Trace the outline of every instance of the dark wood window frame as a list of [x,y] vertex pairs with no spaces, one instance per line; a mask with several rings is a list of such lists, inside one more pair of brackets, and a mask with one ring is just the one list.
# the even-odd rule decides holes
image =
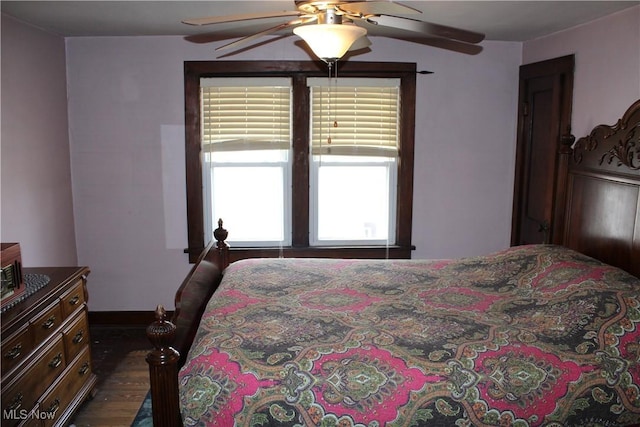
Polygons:
[[195,261],[208,242],[204,241],[204,216],[202,190],[201,137],[199,86],[201,77],[291,77],[293,86],[293,101],[292,222],[292,243],[290,247],[278,248],[231,248],[230,261],[251,257],[278,257],[403,258],[410,258],[411,250],[413,183],[415,121],[416,63],[338,62],[338,77],[383,77],[400,79],[400,154],[398,164],[397,208],[396,221],[396,244],[391,246],[355,246],[321,247],[309,246],[309,92],[306,82],[307,77],[327,77],[327,65],[317,61],[185,61],[184,66],[185,106],[185,137],[188,237],[189,248],[185,249],[191,263]]

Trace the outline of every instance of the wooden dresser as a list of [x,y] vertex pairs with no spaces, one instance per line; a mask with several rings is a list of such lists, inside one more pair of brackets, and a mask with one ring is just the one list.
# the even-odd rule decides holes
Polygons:
[[68,422],[75,411],[92,392],[97,379],[92,370],[87,310],[86,279],[90,269],[84,267],[56,267],[52,268],[23,268],[23,275],[40,279],[45,285],[22,301],[12,306],[1,315],[1,354],[1,386],[2,426],[61,426]]

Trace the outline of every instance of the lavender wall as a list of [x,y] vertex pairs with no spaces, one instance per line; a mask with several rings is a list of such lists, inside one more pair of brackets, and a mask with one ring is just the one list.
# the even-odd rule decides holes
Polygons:
[[27,26],[2,15],[1,48],[2,52],[1,101],[1,197],[1,241],[6,242],[20,242],[24,266],[48,266],[75,265],[77,261],[72,200],[67,112],[65,48],[64,39]]
[[600,124],[613,125],[633,102],[640,98],[640,5],[590,23],[546,37],[526,42],[523,46],[523,63],[526,64],[575,53],[575,73],[572,122],[572,132],[577,137],[588,135],[592,128]]

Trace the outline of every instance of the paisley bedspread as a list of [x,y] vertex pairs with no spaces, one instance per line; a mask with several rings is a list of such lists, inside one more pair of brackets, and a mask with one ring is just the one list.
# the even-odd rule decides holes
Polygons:
[[250,426],[548,426],[591,425],[608,426],[640,424],[640,280],[617,269],[556,245],[519,246],[489,256],[447,260],[250,259],[237,262],[229,266],[201,321],[200,328],[185,365],[179,373],[181,407],[185,425]]

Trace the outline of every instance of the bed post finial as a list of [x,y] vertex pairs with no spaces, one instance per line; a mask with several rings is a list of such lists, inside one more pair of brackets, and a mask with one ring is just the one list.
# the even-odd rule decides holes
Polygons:
[[152,393],[153,417],[153,425],[157,427],[169,427],[182,426],[182,422],[179,404],[179,398],[177,393],[161,393],[165,390],[178,390],[178,362],[181,356],[172,346],[176,331],[176,326],[166,319],[166,310],[162,305],[158,305],[155,314],[157,320],[148,326],[146,332],[148,338],[155,348],[147,354],[146,360],[149,366],[150,381]]
[[166,320],[166,311],[163,305],[158,305],[155,311],[155,316],[156,320],[148,326],[146,331],[148,339],[149,339],[156,349],[163,349],[169,347],[172,343],[175,336],[176,326],[172,323]]
[[228,246],[225,242],[228,236],[228,232],[227,230],[223,228],[223,220],[220,218],[218,221],[218,228],[214,230],[214,236],[217,242],[217,247],[220,248],[224,246]]
[[228,236],[228,231],[223,228],[223,220],[220,218],[218,221],[218,228],[214,230],[214,237],[216,240],[216,247],[214,251],[214,261],[220,270],[223,271],[228,266],[229,262],[229,246],[225,241]]

